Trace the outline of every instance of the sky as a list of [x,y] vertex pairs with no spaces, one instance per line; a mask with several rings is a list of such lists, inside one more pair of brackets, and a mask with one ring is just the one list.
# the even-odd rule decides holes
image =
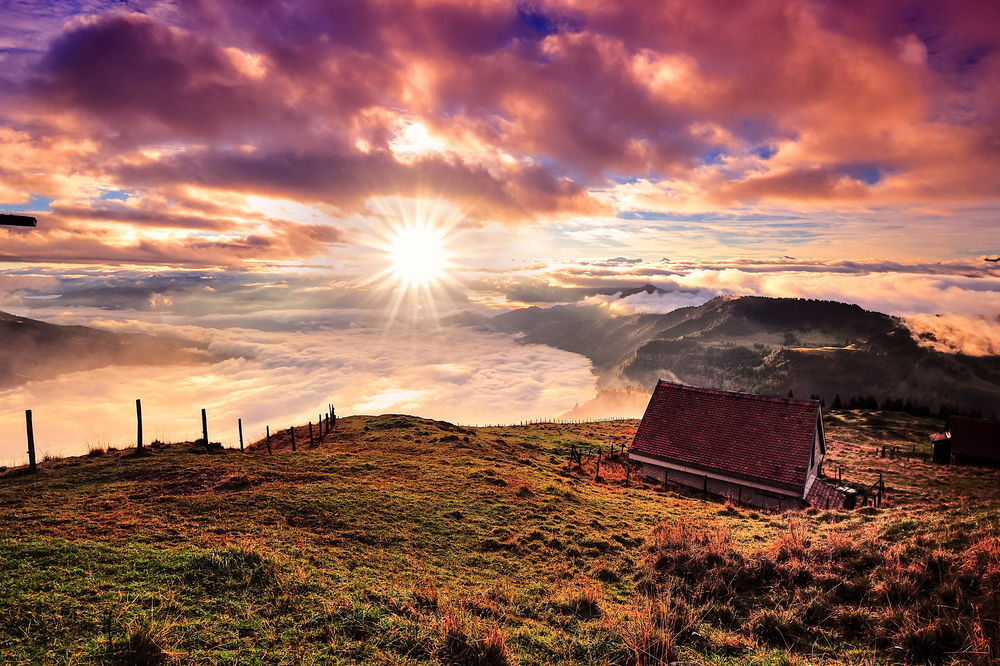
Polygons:
[[[60,2],[0,1],[0,210],[38,216],[37,229],[0,228],[0,309],[59,323],[83,323],[121,330],[179,331],[243,353],[241,368],[202,367],[197,388],[164,392],[178,377],[158,381],[165,424],[210,400],[226,423],[250,409],[254,425],[316,413],[334,397],[349,411],[400,410],[479,423],[559,413],[594,391],[585,359],[446,324],[457,313],[493,314],[519,307],[567,302],[597,303],[617,312],[662,312],[722,295],[754,294],[836,299],[907,317],[942,335],[971,336],[976,349],[999,349],[1000,264],[984,261],[1000,254],[1000,4],[993,1],[703,1],[461,2],[420,0]],[[93,413],[98,399],[112,405],[139,391],[149,374],[120,376],[121,369],[89,375],[79,434],[53,430],[50,439],[125,438]],[[64,380],[19,388],[4,399],[18,410],[66,399]],[[648,283],[667,291],[621,299],[602,292]],[[338,368],[302,385],[303,367],[325,360]],[[435,265],[428,276],[400,269],[401,258]],[[247,381],[241,404],[229,376]]]

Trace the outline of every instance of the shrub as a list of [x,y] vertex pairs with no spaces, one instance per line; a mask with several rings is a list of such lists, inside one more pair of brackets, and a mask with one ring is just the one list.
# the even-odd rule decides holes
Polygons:
[[938,661],[950,653],[956,652],[962,648],[965,641],[963,628],[956,620],[943,618],[936,618],[926,621],[916,617],[907,617],[902,626],[896,629],[897,639],[905,654],[912,660],[925,661],[929,660]]
[[775,644],[790,647],[798,642],[805,635],[805,628],[795,613],[787,609],[770,608],[758,610],[751,614],[749,625],[751,633],[762,640]]
[[116,645],[112,653],[113,663],[129,666],[151,666],[165,663],[167,659],[166,646],[166,633],[163,626],[146,621],[139,621],[128,628],[126,638]]
[[438,608],[439,596],[438,586],[434,580],[426,580],[421,582],[413,592],[413,599],[416,606],[422,609],[435,610]]
[[485,631],[481,631],[482,637],[477,639],[471,632],[479,627],[472,626],[465,616],[449,611],[442,616],[438,625],[439,641],[433,655],[435,660],[442,663],[466,666],[507,666],[510,662],[509,649],[506,636],[497,623],[492,623]]
[[592,582],[586,582],[578,583],[573,587],[561,590],[557,595],[554,601],[554,606],[557,611],[565,615],[571,615],[583,620],[590,620],[600,617],[602,613],[601,604],[603,600],[603,593],[600,586]]
[[861,635],[869,631],[870,614],[868,610],[860,606],[856,607],[847,605],[837,607],[833,614],[833,621],[842,631],[844,635],[851,636]]
[[675,639],[657,618],[663,612],[654,601],[636,603],[625,616],[618,620],[617,632],[622,640],[625,663],[631,666],[665,666],[675,659]]

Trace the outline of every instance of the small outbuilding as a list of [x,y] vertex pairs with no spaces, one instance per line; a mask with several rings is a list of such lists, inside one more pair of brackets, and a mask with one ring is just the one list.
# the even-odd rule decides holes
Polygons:
[[683,485],[752,505],[770,508],[790,508],[807,504],[815,484],[826,486],[818,477],[826,446],[819,402],[691,386],[661,380],[657,384],[629,450],[629,458],[642,464],[643,474],[654,481]]
[[949,432],[941,432],[939,433],[934,433],[929,436],[933,449],[933,454],[932,458],[935,463],[948,464],[951,462],[951,445],[950,438],[951,436]]
[[950,420],[949,437],[951,462],[962,464],[974,464],[996,466],[1000,466],[1000,421],[970,417],[952,416]]

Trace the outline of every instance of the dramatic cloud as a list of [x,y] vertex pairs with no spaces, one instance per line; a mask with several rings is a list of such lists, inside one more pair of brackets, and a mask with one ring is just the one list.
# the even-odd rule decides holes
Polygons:
[[697,306],[706,302],[718,294],[705,290],[683,291],[653,292],[641,291],[635,294],[623,295],[621,291],[611,295],[600,295],[589,297],[586,301],[603,305],[616,314],[625,314],[648,313],[661,314],[670,312],[680,307]]
[[[239,195],[259,194],[327,205],[333,217],[364,211],[370,198],[388,195],[443,197],[459,205],[472,220],[537,223],[574,216],[599,220],[606,237],[629,227],[628,214],[786,206],[806,214],[888,205],[899,221],[917,204],[996,206],[1000,154],[997,115],[1000,99],[1000,38],[995,3],[909,3],[880,6],[789,2],[743,4],[674,1],[618,5],[588,2],[507,3],[404,2],[399,0],[339,3],[265,1],[251,5],[211,0],[188,4],[135,3],[129,13],[99,4],[51,9],[26,4],[11,8],[6,59],[12,61],[0,149],[30,144],[31,162],[5,161],[2,195],[14,204],[45,196],[55,211],[137,225],[229,234],[219,247],[196,248],[187,263],[230,265],[286,251],[312,256],[317,245],[268,242]],[[68,258],[77,243],[81,260],[103,256],[94,242],[134,252],[137,263],[169,261],[163,237],[128,243],[101,240],[79,223],[57,256]],[[172,210],[183,188],[191,202],[234,196],[227,220]],[[128,192],[150,207],[141,216],[123,217],[100,197],[110,189]],[[11,257],[36,258],[27,239]],[[805,220],[786,229],[791,234],[814,223]],[[738,243],[743,223],[729,221]]]
[[[666,312],[684,305],[697,305],[717,295],[757,295],[834,300],[859,304],[868,309],[898,315],[951,313],[974,315],[1000,313],[1000,271],[963,263],[902,266],[891,262],[817,262],[807,265],[792,259],[771,262],[747,260],[717,263],[667,262],[612,268],[589,262],[563,262],[535,271],[535,293],[545,293],[541,287],[546,279],[560,282],[565,294],[579,290],[591,290],[590,299],[622,312]],[[647,283],[655,284],[662,292],[640,292],[621,298],[607,287],[612,285],[636,287]]]
[[975,356],[1000,355],[1000,318],[975,317],[950,314],[946,315],[928,315],[924,314],[911,316],[906,319],[908,325],[926,346],[948,353],[959,353]]

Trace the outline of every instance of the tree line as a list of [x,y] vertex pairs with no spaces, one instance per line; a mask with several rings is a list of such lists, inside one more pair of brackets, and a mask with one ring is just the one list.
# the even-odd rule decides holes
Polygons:
[[[905,399],[890,397],[884,399],[881,403],[872,395],[852,395],[845,401],[841,398],[840,394],[836,394],[830,409],[837,410],[845,409],[850,410],[862,409],[901,412],[911,415],[926,417],[934,416],[938,419],[946,421],[952,416],[964,416],[976,418],[983,418],[983,412],[978,409],[967,410],[951,405],[942,405],[937,412],[933,412],[929,405],[922,403],[915,403],[909,398]],[[819,401],[822,407],[826,406],[825,399],[817,394],[811,394],[809,399]],[[795,397],[793,391],[789,390],[787,394],[789,398]],[[996,418],[995,414],[990,417]]]

